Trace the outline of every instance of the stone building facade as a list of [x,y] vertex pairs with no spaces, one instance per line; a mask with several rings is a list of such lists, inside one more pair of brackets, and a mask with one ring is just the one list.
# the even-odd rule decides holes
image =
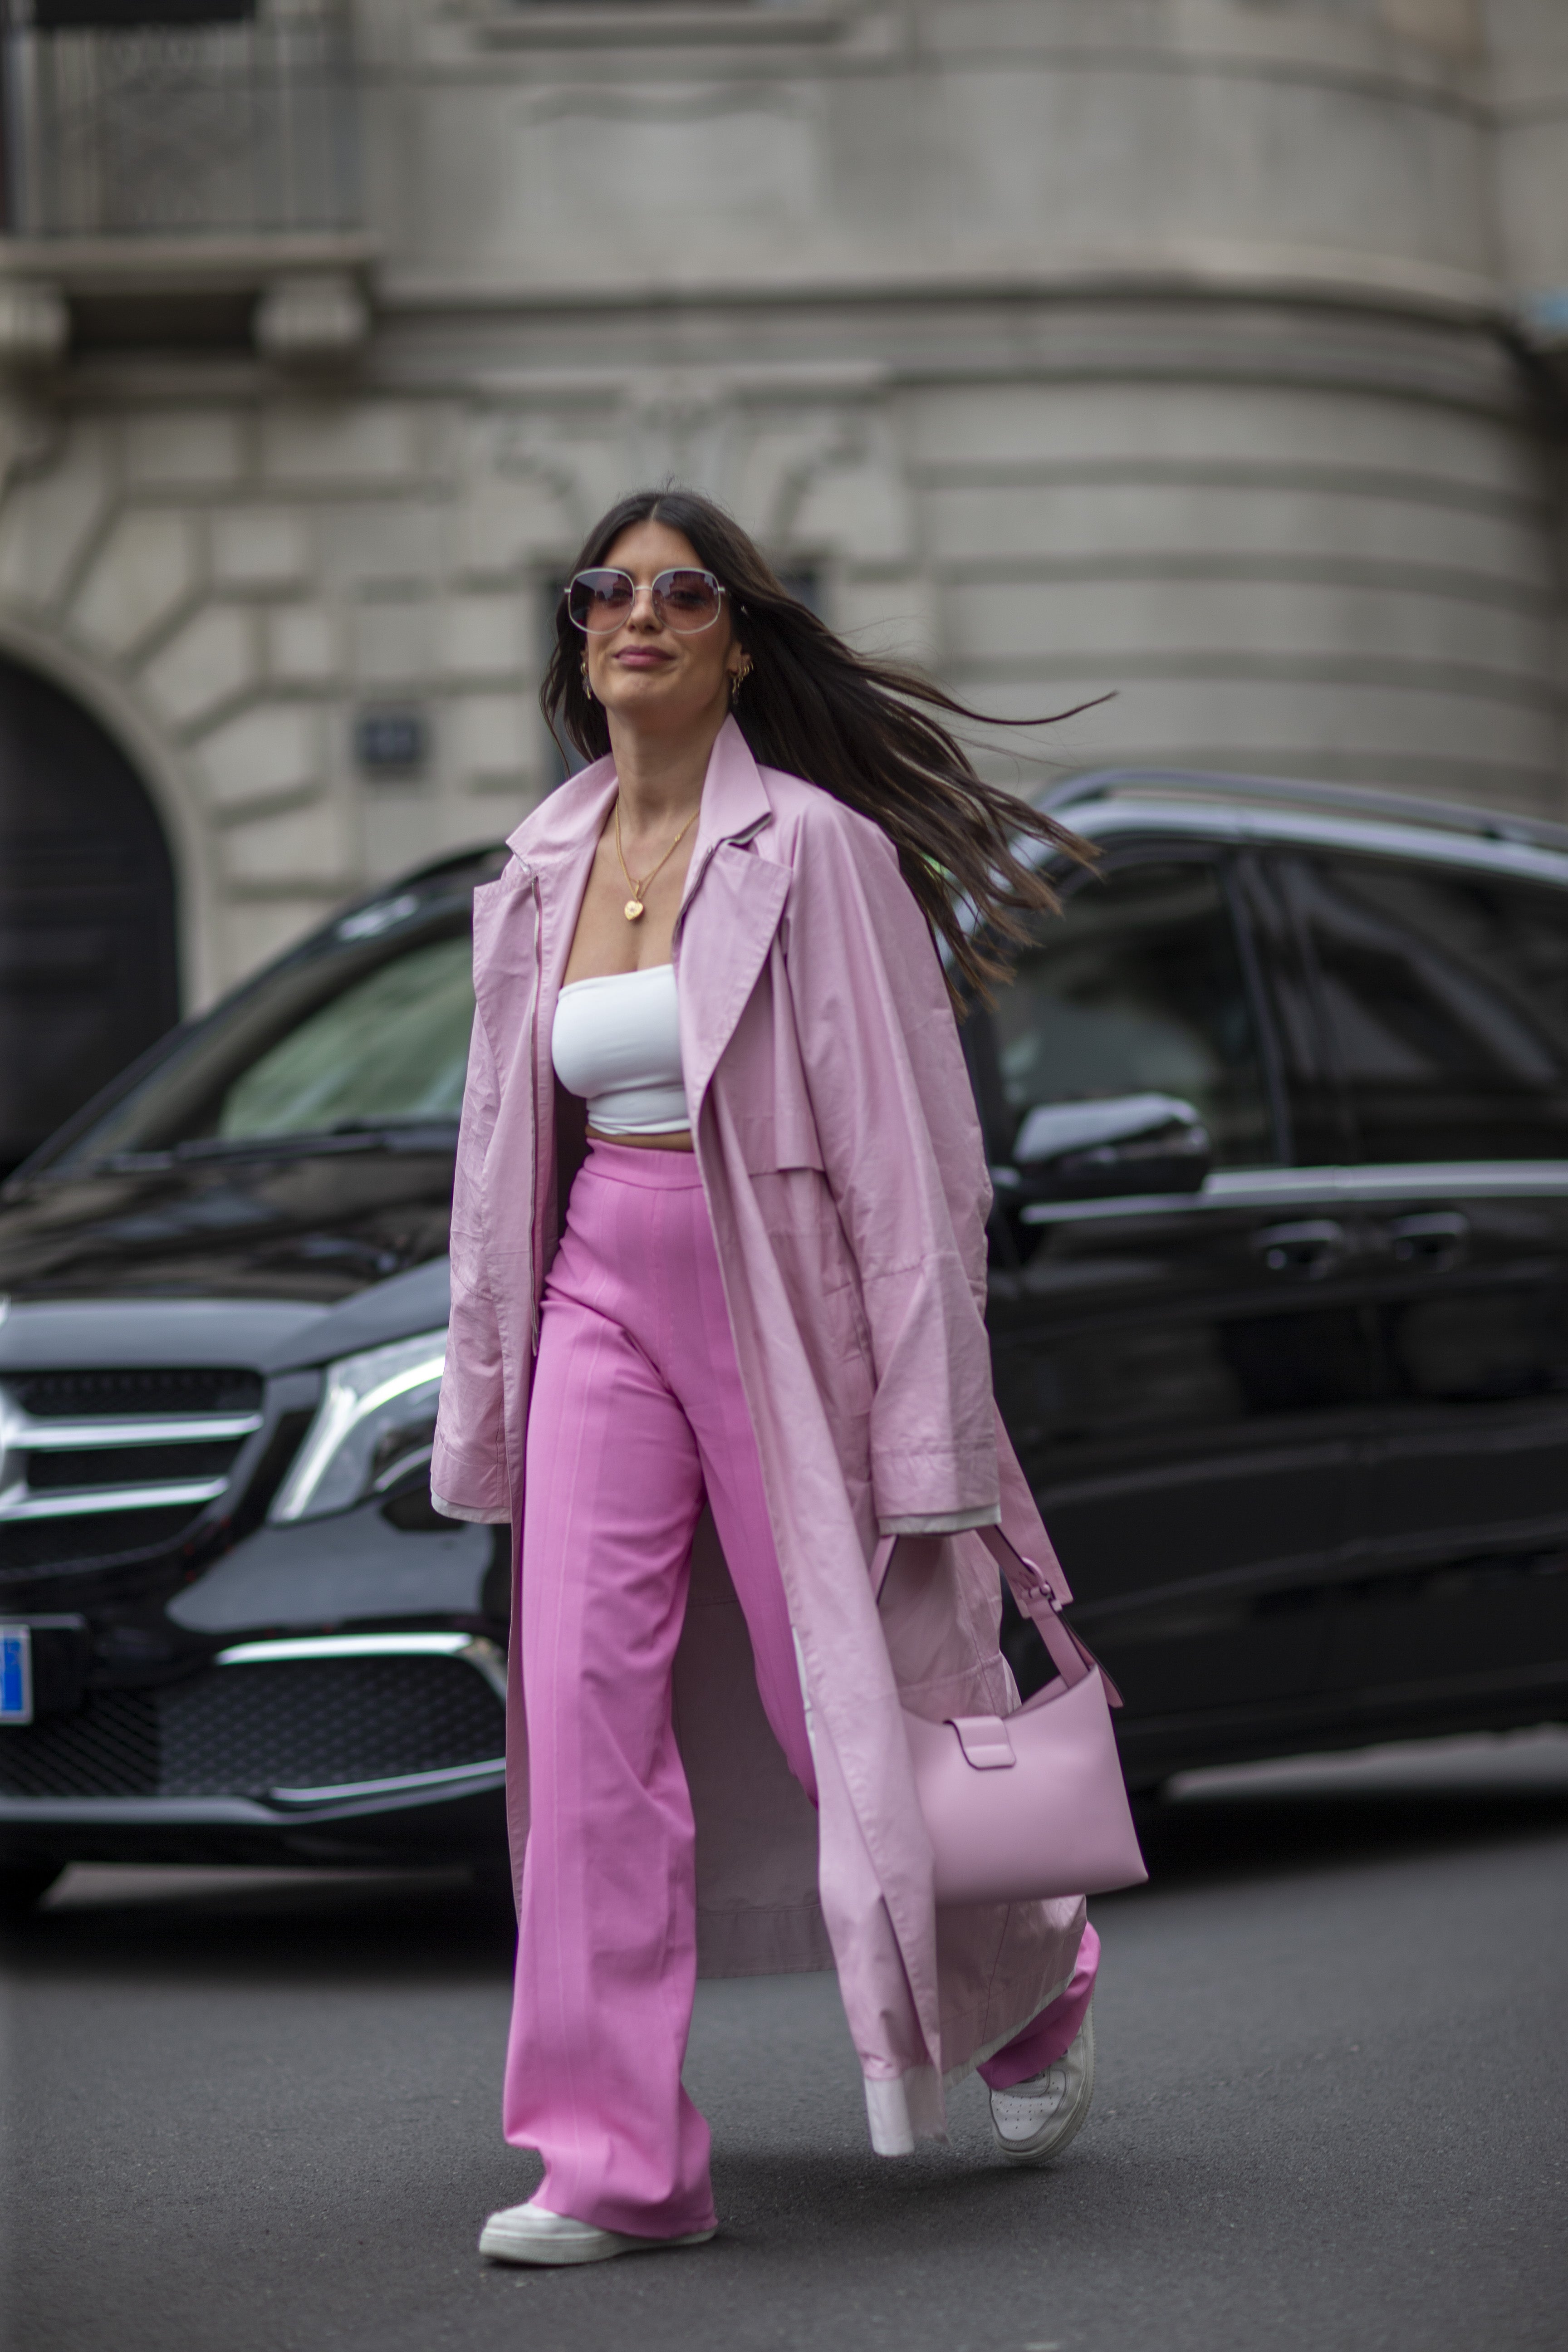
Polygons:
[[[172,857],[182,1002],[199,1007],[363,882],[510,829],[553,774],[533,696],[548,602],[586,523],[623,487],[673,474],[724,499],[846,630],[913,651],[959,690],[1006,714],[1117,698],[1041,740],[1060,767],[1152,761],[1310,773],[1565,814],[1560,341],[1568,342],[1568,12],[1559,0],[262,0],[254,23],[127,30],[162,5],[51,0],[17,0],[7,44],[8,233],[0,243],[0,656],[88,713],[152,802]],[[8,737],[8,841],[45,825],[58,780],[21,718]]]

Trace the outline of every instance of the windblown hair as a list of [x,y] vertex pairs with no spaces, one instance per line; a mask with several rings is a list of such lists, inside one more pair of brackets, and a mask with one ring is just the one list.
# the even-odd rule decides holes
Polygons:
[[[878,824],[894,843],[905,879],[967,987],[984,998],[1006,971],[1005,947],[1028,939],[1031,917],[1057,909],[1057,894],[1027,853],[1032,844],[1090,863],[1094,852],[1046,813],[978,775],[965,750],[934,714],[984,725],[1037,726],[1048,720],[996,720],[961,703],[917,669],[854,651],[783,585],[748,535],[716,503],[691,490],[669,487],[626,495],[593,528],[572,572],[603,565],[617,537],[640,522],[655,520],[680,532],[729,592],[733,631],[753,664],[733,711],[757,762],[805,778]],[[584,643],[562,600],[540,700],[552,735],[559,723],[580,753],[596,760],[611,750],[605,710],[584,691],[581,669]]]

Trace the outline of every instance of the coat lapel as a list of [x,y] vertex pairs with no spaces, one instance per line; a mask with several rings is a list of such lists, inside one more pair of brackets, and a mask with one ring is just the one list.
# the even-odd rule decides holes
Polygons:
[[704,786],[701,816],[673,948],[679,979],[683,1074],[693,1130],[716,1066],[735,1029],[766,959],[788,896],[789,869],[749,850],[746,845],[773,819],[772,807],[754,758],[733,718],[727,719],[715,741]]

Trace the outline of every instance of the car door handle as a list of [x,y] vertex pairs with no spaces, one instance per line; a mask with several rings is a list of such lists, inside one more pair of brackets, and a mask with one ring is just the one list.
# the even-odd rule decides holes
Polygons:
[[1439,1272],[1446,1271],[1460,1263],[1467,1254],[1470,1232],[1468,1220],[1459,1213],[1420,1213],[1392,1221],[1384,1230],[1390,1251],[1397,1263]]
[[1333,1220],[1306,1220],[1266,1227],[1254,1234],[1253,1244],[1269,1272],[1284,1276],[1308,1280],[1321,1279],[1339,1267],[1350,1252],[1345,1228]]

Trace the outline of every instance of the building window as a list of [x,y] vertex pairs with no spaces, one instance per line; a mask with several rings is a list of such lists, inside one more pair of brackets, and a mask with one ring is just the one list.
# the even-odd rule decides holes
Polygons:
[[347,228],[357,216],[357,151],[346,0],[10,0],[5,36],[7,228],[32,237],[309,232]]

